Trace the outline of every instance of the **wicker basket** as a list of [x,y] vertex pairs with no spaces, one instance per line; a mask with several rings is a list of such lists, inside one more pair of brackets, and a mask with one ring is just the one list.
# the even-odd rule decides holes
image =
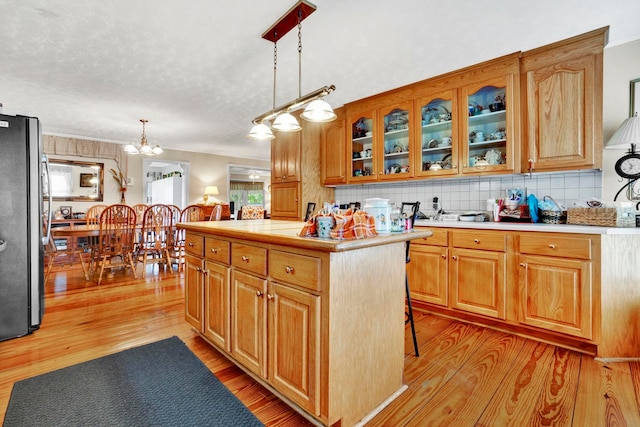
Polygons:
[[567,223],[572,224],[589,225],[607,227],[635,227],[635,215],[626,215],[617,208],[570,208],[568,211]]
[[[539,222],[547,224],[567,224],[567,210],[545,210],[539,209]],[[559,205],[549,196],[544,196],[543,200],[549,200],[556,206],[560,209]]]

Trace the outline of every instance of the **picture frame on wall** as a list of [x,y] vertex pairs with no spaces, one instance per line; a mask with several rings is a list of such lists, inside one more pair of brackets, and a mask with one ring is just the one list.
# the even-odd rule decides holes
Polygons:
[[630,111],[629,113],[630,117],[640,114],[640,78],[638,78],[630,81]]
[[88,173],[80,173],[80,187],[94,187],[95,185],[92,181],[93,177],[94,179],[94,174]]

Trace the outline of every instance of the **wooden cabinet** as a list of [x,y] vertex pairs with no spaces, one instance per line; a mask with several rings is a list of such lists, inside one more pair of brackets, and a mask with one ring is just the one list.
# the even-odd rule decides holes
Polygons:
[[603,51],[608,35],[608,27],[523,53],[521,59],[521,83],[523,98],[523,145],[522,170],[541,171],[593,168],[600,168],[602,164],[602,102],[603,80]]
[[230,350],[229,293],[230,277],[229,260],[229,242],[188,234],[185,247],[187,253],[185,257],[185,318],[190,324],[215,344],[228,351]]
[[325,123],[316,123],[304,121],[300,132],[278,132],[272,141],[271,160],[272,165],[271,188],[271,200],[272,210],[270,215],[271,219],[302,220],[306,212],[307,203],[312,202],[321,207],[323,202],[334,200],[334,188],[323,187],[321,181],[321,169],[320,165],[322,136]]
[[272,140],[271,159],[271,171],[272,183],[285,182],[296,182],[300,181],[300,157],[301,145],[300,132],[277,132],[276,138]]
[[347,183],[347,152],[345,135],[346,123],[344,108],[339,108],[334,111],[337,116],[336,120],[325,125],[322,131],[321,148],[321,158],[320,162],[321,172],[321,183],[325,186],[330,186]]
[[[319,407],[318,375],[320,363],[320,296],[294,287],[320,288],[320,262],[318,258],[274,250],[268,255],[266,248],[233,242],[231,248],[231,262],[233,267],[231,290],[231,355],[246,368],[265,379],[283,394],[307,411],[317,415]],[[268,270],[273,282],[267,281]]]
[[519,293],[519,321],[525,324],[557,332],[589,339],[593,338],[592,323],[592,242],[589,237],[568,237],[548,233],[535,235],[527,234],[520,236],[519,249]]
[[453,308],[505,320],[506,314],[506,252],[505,235],[499,232],[457,231],[452,231],[452,243],[450,268],[451,306]]
[[411,241],[410,250],[410,261],[407,267],[407,275],[410,287],[412,300],[416,300],[446,307],[448,306],[448,268],[449,264],[447,230],[433,230],[433,237]]
[[271,196],[272,200],[271,205],[271,219],[290,219],[295,220],[299,219],[300,212],[301,208],[300,191],[301,184],[298,182],[289,182],[285,183],[277,183],[271,185]]
[[377,167],[379,163],[376,156],[379,151],[377,147],[377,138],[380,138],[374,131],[377,123],[375,110],[371,108],[356,106],[347,106],[347,134],[349,162],[347,182],[351,183],[362,182],[369,182],[377,180],[378,172]]

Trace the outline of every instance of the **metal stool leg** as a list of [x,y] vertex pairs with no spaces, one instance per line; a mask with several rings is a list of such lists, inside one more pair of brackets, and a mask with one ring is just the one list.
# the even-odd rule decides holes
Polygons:
[[407,318],[404,324],[410,322],[414,346],[415,353],[416,357],[419,357],[419,352],[416,334],[413,313],[411,299],[410,294],[410,290],[408,280],[408,278],[405,274],[405,281],[406,293],[408,309]]

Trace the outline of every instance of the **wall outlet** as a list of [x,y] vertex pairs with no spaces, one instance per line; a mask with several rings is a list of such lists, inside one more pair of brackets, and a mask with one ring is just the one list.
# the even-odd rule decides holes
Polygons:
[[134,184],[134,179],[132,177],[128,177],[126,180],[126,183],[127,187],[133,186]]

